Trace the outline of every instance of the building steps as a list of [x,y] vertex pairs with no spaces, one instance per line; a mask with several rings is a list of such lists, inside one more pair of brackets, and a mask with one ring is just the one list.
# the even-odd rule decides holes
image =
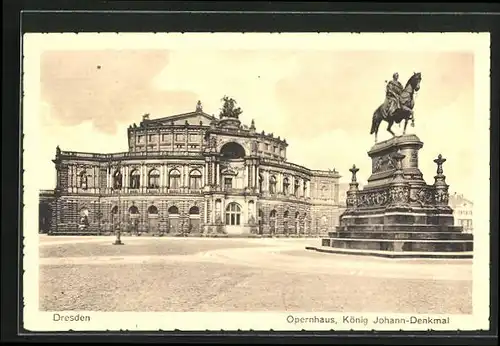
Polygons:
[[408,259],[425,258],[448,259],[469,259],[473,258],[473,251],[457,252],[437,252],[416,251],[408,252],[404,251],[400,252],[376,250],[359,249],[334,248],[327,246],[323,246],[313,247],[309,246],[304,249],[318,252],[345,255],[349,255],[370,256],[387,258],[398,259]]

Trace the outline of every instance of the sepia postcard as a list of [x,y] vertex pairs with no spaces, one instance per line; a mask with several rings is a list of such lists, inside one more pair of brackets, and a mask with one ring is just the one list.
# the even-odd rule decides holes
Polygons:
[[234,331],[353,331],[489,330],[489,240],[490,36],[486,33],[52,33],[23,35],[22,83],[23,179],[23,327],[30,331]]

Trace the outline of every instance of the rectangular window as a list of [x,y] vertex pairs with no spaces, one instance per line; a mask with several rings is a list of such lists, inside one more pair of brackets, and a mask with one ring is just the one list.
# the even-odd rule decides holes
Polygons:
[[162,141],[167,142],[167,141],[170,142],[172,138],[173,137],[169,134],[163,134],[162,137]]
[[230,178],[226,177],[225,179],[224,177],[224,185],[225,189],[231,189],[232,187],[232,178]]
[[184,134],[176,134],[175,139],[177,141],[184,141],[185,137],[184,138]]
[[189,141],[192,142],[196,142],[200,141],[200,139],[199,134],[190,134],[189,137]]
[[144,136],[140,135],[138,136],[137,137],[137,143],[142,143],[143,141],[143,137]]

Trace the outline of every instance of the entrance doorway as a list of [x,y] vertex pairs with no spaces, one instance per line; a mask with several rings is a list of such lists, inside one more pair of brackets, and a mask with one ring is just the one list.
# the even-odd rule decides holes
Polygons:
[[158,215],[158,209],[156,206],[152,205],[148,208],[148,229],[147,231],[151,233],[155,233],[159,231],[158,222],[159,222]]
[[263,211],[259,209],[258,216],[258,234],[261,235],[263,234],[263,230],[264,216]]
[[200,230],[200,212],[199,207],[195,206],[194,206],[190,208],[189,213],[189,222],[188,231],[191,233],[198,233]]
[[168,229],[167,233],[177,233],[179,229],[179,211],[177,207],[175,206],[171,206],[168,210]]
[[139,209],[134,205],[132,205],[129,209],[129,218],[131,223],[132,229],[132,230],[135,234],[139,234],[139,220],[140,216]]
[[270,213],[269,225],[270,227],[270,234],[272,235],[276,234],[276,230],[277,222],[276,217],[277,213],[276,210],[272,210]]

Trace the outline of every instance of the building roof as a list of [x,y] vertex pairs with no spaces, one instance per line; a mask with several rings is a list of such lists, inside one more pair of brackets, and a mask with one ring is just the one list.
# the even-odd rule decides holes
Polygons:
[[154,119],[149,119],[149,115],[148,114],[144,116],[143,115],[143,120],[140,125],[147,124],[155,124],[173,121],[179,120],[188,119],[194,116],[201,116],[211,121],[215,119],[215,117],[206,113],[202,111],[194,111],[190,112],[184,113],[163,117]]
[[455,192],[449,196],[449,205],[453,207],[463,206],[468,205],[473,205],[473,202],[463,196],[463,194],[460,194]]

